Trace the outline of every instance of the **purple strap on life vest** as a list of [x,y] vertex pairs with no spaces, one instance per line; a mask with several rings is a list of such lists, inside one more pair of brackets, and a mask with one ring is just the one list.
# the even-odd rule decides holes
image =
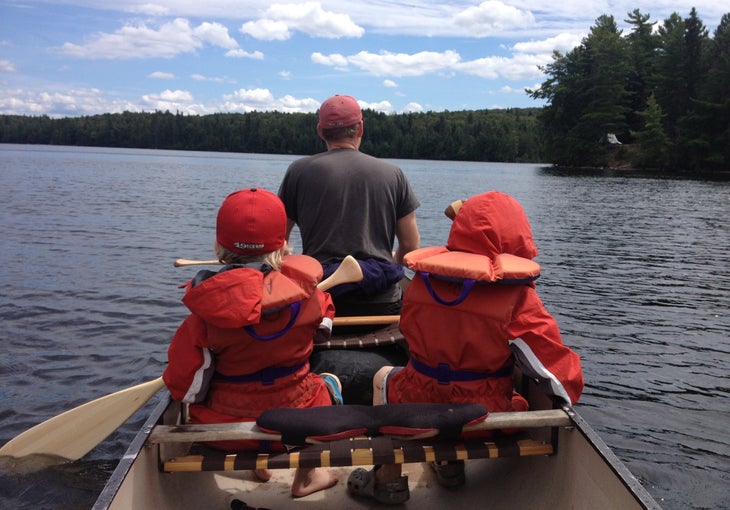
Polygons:
[[276,379],[290,375],[296,372],[305,366],[309,362],[305,362],[298,365],[289,367],[267,367],[255,373],[232,376],[228,376],[215,371],[213,379],[217,381],[240,383],[261,381],[263,385],[273,385]]
[[[244,326],[245,331],[254,338],[261,341],[268,341],[276,339],[282,336],[290,330],[298,318],[301,306],[301,302],[297,301],[289,305],[291,313],[290,314],[290,319],[286,325],[279,331],[266,335],[258,335],[255,330],[253,325]],[[271,313],[275,311],[279,311],[281,309],[265,311],[264,313]]]
[[419,272],[420,276],[432,298],[439,303],[446,306],[454,306],[459,304],[464,301],[469,294],[476,283],[476,279],[471,279],[465,278],[458,281],[462,281],[462,288],[459,296],[455,299],[451,301],[445,301],[436,293],[431,284],[429,272]]
[[436,368],[421,362],[413,357],[408,361],[416,371],[426,376],[437,380],[439,384],[446,385],[453,381],[459,382],[463,382],[495,378],[507,377],[512,375],[514,366],[510,365],[493,372],[479,372],[459,370],[450,370],[448,363],[440,363]]

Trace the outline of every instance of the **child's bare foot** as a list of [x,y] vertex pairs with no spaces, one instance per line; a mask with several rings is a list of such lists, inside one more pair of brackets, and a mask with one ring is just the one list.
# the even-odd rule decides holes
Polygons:
[[297,468],[291,488],[291,493],[293,497],[303,497],[318,491],[326,489],[335,485],[338,481],[338,476],[326,469],[318,468]]
[[254,469],[254,474],[257,479],[262,482],[266,482],[269,481],[272,476],[272,472],[270,470],[266,469]]

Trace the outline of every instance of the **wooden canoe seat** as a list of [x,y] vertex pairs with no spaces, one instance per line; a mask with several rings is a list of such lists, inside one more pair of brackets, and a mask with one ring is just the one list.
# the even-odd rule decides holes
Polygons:
[[[492,440],[449,440],[383,435],[371,437],[357,437],[310,444],[287,452],[277,453],[246,452],[231,454],[206,448],[201,449],[204,454],[192,454],[161,459],[162,470],[166,472],[205,471],[226,471],[260,469],[287,469],[301,467],[331,467],[385,464],[396,464],[541,455],[549,455],[555,452],[556,445],[551,442],[529,438],[524,434],[502,435]],[[281,439],[280,435],[261,432],[254,423],[229,424],[155,426],[147,442],[153,444],[176,443],[190,443],[237,439],[271,440],[276,441]],[[478,427],[483,430],[506,428],[518,428],[525,429],[564,426],[570,425],[570,419],[565,410],[556,410],[503,413],[492,413]]]

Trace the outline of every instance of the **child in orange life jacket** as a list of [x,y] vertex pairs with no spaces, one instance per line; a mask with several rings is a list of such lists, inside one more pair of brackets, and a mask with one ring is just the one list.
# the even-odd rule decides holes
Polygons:
[[[579,356],[563,344],[557,323],[542,304],[535,287],[540,268],[532,259],[538,255],[528,220],[522,207],[514,198],[494,190],[467,199],[455,215],[446,246],[418,249],[406,255],[405,263],[416,272],[404,295],[400,326],[410,352],[410,362],[403,368],[383,367],[374,377],[374,403],[435,402],[457,403],[470,402],[482,404],[491,412],[528,410],[527,401],[513,390],[512,377],[513,367],[516,362],[525,374],[538,380],[545,391],[573,405],[581,395],[584,384]],[[374,496],[379,492],[393,499],[407,500],[407,484],[400,475],[400,465],[383,465],[372,471],[357,470],[351,474],[347,485],[352,493]],[[464,483],[464,465],[463,461],[433,466],[440,485],[455,487]]]
[[[330,295],[319,290],[316,285],[322,276],[322,267],[315,259],[301,255],[285,255],[286,214],[282,203],[276,195],[265,190],[253,188],[238,191],[228,196],[218,211],[215,249],[217,257],[225,266],[219,271],[202,270],[187,284],[183,302],[192,312],[175,333],[168,351],[169,365],[162,376],[173,398],[188,403],[192,423],[221,423],[254,421],[263,410],[279,407],[310,407],[331,405],[330,389],[337,395],[339,382],[332,374],[317,375],[310,372],[308,359],[313,350],[313,338],[318,334],[328,336],[331,330],[334,308]],[[291,489],[292,496],[301,497],[337,484],[337,476],[322,468],[298,468]],[[208,445],[229,451],[259,449],[266,446],[256,441],[222,441]],[[269,470],[256,470],[256,476],[264,482],[272,476]],[[281,445],[269,445],[280,450]]]

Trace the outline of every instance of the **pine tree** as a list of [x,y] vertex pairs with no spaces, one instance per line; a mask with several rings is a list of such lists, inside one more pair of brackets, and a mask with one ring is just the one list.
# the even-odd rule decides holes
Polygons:
[[643,112],[639,112],[638,116],[643,119],[644,124],[642,129],[631,134],[639,145],[635,161],[636,165],[643,168],[662,168],[666,165],[669,146],[669,140],[664,130],[662,123],[662,113],[661,108],[656,101],[655,96],[651,93],[646,102],[646,108]]

